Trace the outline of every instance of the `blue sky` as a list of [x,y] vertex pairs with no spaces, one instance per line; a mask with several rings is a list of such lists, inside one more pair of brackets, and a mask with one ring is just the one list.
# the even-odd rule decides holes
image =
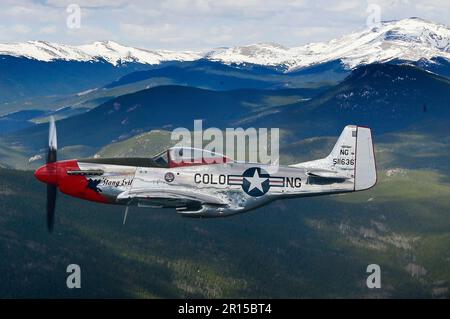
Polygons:
[[[284,0],[220,0],[216,1],[202,0],[167,0],[163,1],[141,0],[128,1],[122,0],[1,0],[0,5],[0,42],[16,42],[30,40],[43,40],[71,44],[84,44],[99,40],[112,40],[122,44],[151,49],[206,49],[223,46],[229,46],[265,42],[274,42],[290,47],[312,42],[325,41],[347,33],[365,28],[369,15],[373,13],[374,3],[379,9],[381,20],[393,20],[416,16],[448,25],[450,14],[450,0],[430,0],[426,1],[406,0]],[[80,28],[68,28],[66,22],[68,17],[67,6],[74,3],[81,7]]]

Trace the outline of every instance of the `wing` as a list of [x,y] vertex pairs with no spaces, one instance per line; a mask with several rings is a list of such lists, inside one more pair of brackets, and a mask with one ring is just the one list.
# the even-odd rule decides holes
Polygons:
[[197,192],[175,189],[131,189],[133,190],[123,192],[117,196],[117,200],[121,201],[126,200],[136,201],[139,206],[146,206],[156,208],[176,208],[180,210],[198,210],[205,204],[221,206],[229,204],[217,196]]

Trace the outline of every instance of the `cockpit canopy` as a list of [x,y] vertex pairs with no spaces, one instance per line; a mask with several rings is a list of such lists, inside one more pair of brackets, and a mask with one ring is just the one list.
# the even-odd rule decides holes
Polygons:
[[219,164],[232,162],[232,159],[222,154],[214,152],[208,150],[200,149],[189,147],[173,147],[158,154],[151,159],[161,167],[168,167],[168,168],[184,166],[202,165],[213,164]]
[[140,167],[151,167],[170,168],[175,167],[199,165],[216,164],[233,162],[233,160],[223,154],[212,152],[208,150],[199,149],[188,147],[172,147],[158,154],[151,158],[142,158],[138,157],[126,158],[98,158],[80,159],[79,162],[113,165],[133,166]]

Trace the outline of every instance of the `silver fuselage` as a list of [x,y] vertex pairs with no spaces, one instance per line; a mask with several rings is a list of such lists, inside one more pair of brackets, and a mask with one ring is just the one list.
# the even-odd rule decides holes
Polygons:
[[[223,216],[247,211],[259,207],[277,199],[299,197],[353,191],[354,184],[352,179],[338,181],[334,180],[324,183],[323,179],[316,181],[314,177],[308,176],[306,168],[283,166],[264,165],[253,163],[241,163],[237,162],[218,164],[183,166],[170,168],[148,167],[139,167],[93,163],[84,163],[80,161],[78,164],[81,170],[88,171],[101,170],[104,174],[97,176],[85,177],[95,181],[97,190],[102,196],[107,197],[111,203],[149,207],[174,207],[181,214],[195,216]],[[204,201],[204,206],[197,208],[183,207],[177,202],[171,204],[171,200],[163,199],[164,194],[181,193],[185,196],[194,198]],[[138,198],[130,198],[122,194],[144,194]],[[255,184],[249,183],[255,175],[256,170]],[[150,195],[154,192],[158,194],[157,199]]]

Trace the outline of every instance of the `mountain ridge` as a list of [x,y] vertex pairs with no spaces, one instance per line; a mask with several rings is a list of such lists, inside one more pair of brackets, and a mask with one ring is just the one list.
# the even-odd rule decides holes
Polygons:
[[124,46],[112,41],[99,41],[89,44],[74,46],[43,41],[30,41],[22,43],[0,44],[0,54],[39,60],[48,62],[57,60],[72,61],[103,61],[116,66],[129,62],[156,65],[170,61],[177,61],[181,62],[205,59],[231,65],[241,65],[250,64],[276,67],[288,72],[311,66],[340,59],[347,68],[352,69],[358,65],[396,60],[416,61],[423,59],[431,60],[432,58],[441,57],[450,61],[450,28],[442,24],[436,23],[419,18],[409,18],[401,20],[382,22],[380,26],[357,31],[326,42],[311,43],[296,47],[288,48],[278,44],[270,43],[264,43],[200,51],[186,51],[150,50]]
[[[75,145],[86,145],[98,147],[136,135],[152,129],[172,129],[176,127],[190,127],[195,119],[203,119],[205,125],[223,127],[228,123],[238,120],[241,114],[252,114],[267,110],[276,105],[292,103],[318,94],[321,90],[311,89],[290,89],[274,90],[242,89],[226,91],[216,91],[186,86],[170,85],[164,85],[126,94],[111,99],[87,112],[57,121],[60,147]],[[43,123],[9,134],[3,138],[12,143],[20,141],[17,145],[22,145],[35,151],[46,144],[37,145],[32,141],[45,141],[48,134],[48,123]],[[85,139],[89,135],[89,142]]]

